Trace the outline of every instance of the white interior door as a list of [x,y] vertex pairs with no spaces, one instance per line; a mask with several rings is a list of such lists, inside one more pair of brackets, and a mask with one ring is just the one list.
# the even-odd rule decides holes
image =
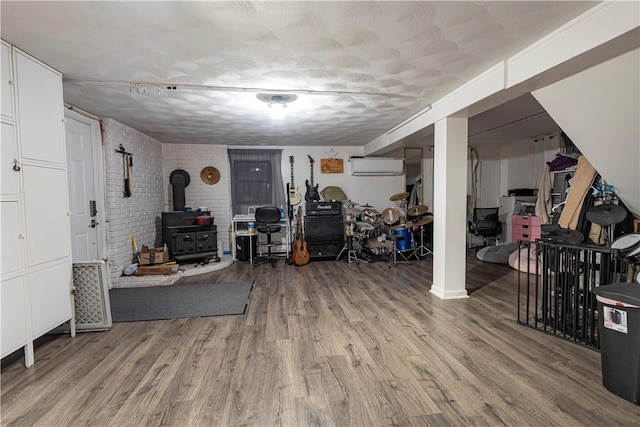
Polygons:
[[100,224],[97,213],[98,206],[96,196],[93,146],[91,125],[76,120],[67,116],[66,123],[67,164],[69,188],[69,197],[71,216],[72,256],[73,262],[91,261],[99,259],[98,240],[98,228]]

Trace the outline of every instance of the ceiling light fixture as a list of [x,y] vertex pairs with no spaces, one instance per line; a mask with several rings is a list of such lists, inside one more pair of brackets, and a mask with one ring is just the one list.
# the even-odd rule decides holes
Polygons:
[[286,113],[285,109],[287,106],[283,101],[282,96],[278,95],[274,95],[271,97],[271,101],[268,105],[271,110],[271,118],[275,120],[280,120],[286,118]]
[[279,94],[266,94],[262,93],[257,95],[257,98],[261,101],[267,103],[270,110],[270,114],[272,119],[276,120],[280,120],[286,118],[286,113],[287,103],[293,102],[297,99],[297,95]]

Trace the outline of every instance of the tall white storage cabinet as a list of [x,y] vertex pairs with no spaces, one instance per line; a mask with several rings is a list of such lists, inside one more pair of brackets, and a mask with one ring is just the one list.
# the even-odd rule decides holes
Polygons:
[[66,159],[64,136],[64,118],[61,74],[26,54],[2,41],[2,71],[1,75],[2,107],[1,115],[2,129],[0,216],[2,236],[1,268],[1,353],[3,357],[24,346],[25,364],[28,368],[34,363],[33,340],[73,318],[71,246]]

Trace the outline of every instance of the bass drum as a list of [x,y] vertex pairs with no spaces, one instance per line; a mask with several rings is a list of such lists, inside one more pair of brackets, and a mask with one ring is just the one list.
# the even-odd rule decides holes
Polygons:
[[[618,257],[629,259],[632,253],[637,253],[640,246],[640,233],[632,233],[630,234],[622,235],[613,241],[611,245],[611,249],[618,251]],[[637,261],[630,261],[633,262],[639,262]]]

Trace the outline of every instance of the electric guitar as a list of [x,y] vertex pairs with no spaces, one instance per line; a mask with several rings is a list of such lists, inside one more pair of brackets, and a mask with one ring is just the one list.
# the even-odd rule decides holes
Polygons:
[[305,197],[305,201],[320,201],[320,196],[318,192],[318,183],[314,187],[313,172],[313,166],[314,160],[309,154],[308,156],[310,163],[310,178],[311,182],[309,184],[309,180],[306,180],[305,183],[307,190]]
[[289,188],[289,193],[290,205],[298,205],[301,201],[301,196],[298,189],[294,184],[294,167],[293,169],[294,157],[289,155],[290,166],[291,170],[291,180]]
[[293,263],[298,266],[304,265],[308,263],[310,259],[310,255],[307,249],[307,242],[303,239],[302,230],[302,207],[298,207],[298,212],[296,216],[297,223],[296,228],[296,234],[297,238],[296,242],[294,246],[292,257]]

